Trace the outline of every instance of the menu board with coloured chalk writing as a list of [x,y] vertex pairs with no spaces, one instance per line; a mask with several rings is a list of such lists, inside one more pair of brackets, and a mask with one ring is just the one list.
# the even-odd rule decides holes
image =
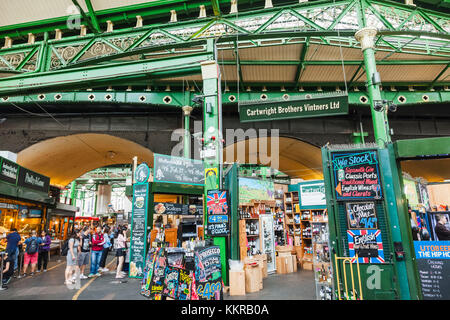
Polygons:
[[221,274],[220,246],[208,246],[210,247],[199,248],[195,249],[195,269],[196,267],[195,275],[197,281],[205,281],[211,278],[215,274]]
[[178,292],[178,299],[181,300],[191,300],[191,294],[193,278],[193,272],[188,270],[182,269],[179,270]]
[[346,202],[346,208],[348,221],[348,225],[349,229],[377,229],[378,227],[375,205],[375,202]]
[[164,285],[163,294],[168,297],[175,299],[177,298],[178,291],[179,269],[175,267],[166,266],[165,270],[164,281]]
[[136,183],[133,188],[133,200],[131,228],[130,254],[129,275],[131,277],[140,278],[143,276],[146,245],[146,231],[148,204],[148,183]]
[[424,300],[450,300],[450,241],[414,241],[416,260]]
[[382,193],[377,150],[364,150],[366,151],[344,152],[332,152],[332,163],[336,196],[336,200],[373,199],[382,199]]
[[223,287],[222,278],[219,278],[215,280],[203,281],[199,281],[197,284],[197,293],[200,301],[201,300],[223,300]]

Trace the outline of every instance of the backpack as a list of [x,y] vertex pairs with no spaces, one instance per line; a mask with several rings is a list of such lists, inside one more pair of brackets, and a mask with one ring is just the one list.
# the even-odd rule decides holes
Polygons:
[[65,240],[61,249],[61,256],[67,256],[69,248],[69,243],[68,245],[69,240]]
[[38,244],[36,239],[31,239],[31,240],[26,249],[26,252],[29,254],[33,254],[37,252],[38,250]]

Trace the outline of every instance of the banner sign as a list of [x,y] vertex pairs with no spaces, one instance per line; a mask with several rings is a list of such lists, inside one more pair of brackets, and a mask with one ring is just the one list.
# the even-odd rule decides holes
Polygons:
[[369,230],[365,229],[363,230],[347,230],[349,249],[349,256],[354,258],[357,253],[359,263],[385,263],[385,261],[381,236],[381,230]]
[[154,182],[164,182],[182,184],[199,185],[203,186],[205,182],[204,167],[203,161],[165,155],[159,154],[154,154]]
[[415,254],[424,300],[450,300],[450,241],[414,241]]
[[189,205],[185,204],[172,203],[168,203],[160,202],[161,203],[157,203],[154,207],[154,212],[157,214],[179,215],[186,215],[190,214],[189,211]]
[[376,229],[378,228],[376,212],[375,207],[375,202],[350,202],[346,203],[346,207],[348,224],[348,229]]
[[[136,183],[133,188],[133,199],[132,208],[131,229],[130,254],[129,273],[129,277],[142,278],[144,270],[146,245],[147,241],[146,235],[147,229],[148,198],[149,188],[149,184],[145,182],[143,183]],[[147,179],[143,180],[147,182]]]
[[223,190],[207,190],[207,207],[208,221],[206,229],[207,235],[212,236],[226,236],[230,233],[228,221],[229,209],[227,198],[227,191]]
[[4,158],[0,157],[0,180],[16,185],[17,181],[19,166],[19,165],[14,162],[8,160]]
[[372,150],[368,151],[364,151],[345,153],[338,152],[332,153],[332,163],[334,175],[335,189],[337,200],[358,199],[381,199],[382,195],[378,161],[376,150]]
[[326,206],[326,202],[325,189],[324,182],[318,182],[314,183],[299,183],[299,195],[300,207],[304,209],[311,207],[317,208],[319,206]]
[[240,104],[239,116],[241,122],[262,121],[283,120],[288,119],[332,116],[348,114],[348,95],[340,95],[330,96],[299,100],[263,101],[254,102],[247,104],[244,103]]
[[18,186],[20,186],[48,193],[49,189],[50,178],[34,172],[23,167],[20,167],[19,172],[17,183]]

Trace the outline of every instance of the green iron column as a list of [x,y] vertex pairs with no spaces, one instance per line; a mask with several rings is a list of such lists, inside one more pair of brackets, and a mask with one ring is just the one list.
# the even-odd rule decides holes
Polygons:
[[[204,196],[206,201],[208,190],[219,189],[220,165],[221,144],[220,141],[222,136],[220,132],[219,121],[219,114],[220,110],[219,103],[219,91],[220,71],[218,63],[214,60],[201,61],[201,67],[203,83],[203,91],[204,95],[203,112],[204,132],[203,130],[204,148],[204,160],[205,168],[215,168],[218,175],[205,178],[205,183]],[[222,278],[225,284],[228,285],[227,272],[227,264],[226,237],[213,237],[214,244],[220,247],[221,254]],[[216,58],[216,51],[214,39],[208,39],[207,46],[208,51],[213,53]],[[206,225],[208,217],[205,206],[205,221],[204,225]]]
[[380,147],[384,147],[386,143],[391,141],[388,131],[387,117],[384,112],[374,110],[374,101],[378,100],[382,100],[380,86],[381,85],[373,82],[373,76],[377,73],[376,66],[376,62],[374,52],[374,39],[377,33],[377,29],[372,27],[365,27],[355,33],[355,38],[360,42],[364,57],[364,62],[367,79],[367,89],[370,101],[372,118],[373,122],[375,141]]
[[193,109],[191,106],[182,106],[184,121],[184,143],[183,154],[185,158],[191,158],[191,150],[190,129],[190,115]]
[[71,202],[70,200],[71,204],[70,202],[71,205],[77,205],[75,201],[75,204],[74,203],[74,198],[75,200],[76,202],[76,183],[75,179],[73,182],[72,180],[71,187],[71,191],[70,196]]

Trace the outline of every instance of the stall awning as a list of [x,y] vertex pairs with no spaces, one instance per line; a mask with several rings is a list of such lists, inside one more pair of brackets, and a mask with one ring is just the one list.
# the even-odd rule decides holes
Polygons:
[[49,197],[47,193],[42,192],[17,186],[1,181],[0,182],[0,196],[3,196],[16,199],[22,200],[26,200],[43,203],[44,204],[53,204],[55,200],[53,198]]
[[55,208],[49,208],[48,210],[50,215],[55,216],[75,216],[77,209],[75,206],[70,205],[61,203],[57,203]]

